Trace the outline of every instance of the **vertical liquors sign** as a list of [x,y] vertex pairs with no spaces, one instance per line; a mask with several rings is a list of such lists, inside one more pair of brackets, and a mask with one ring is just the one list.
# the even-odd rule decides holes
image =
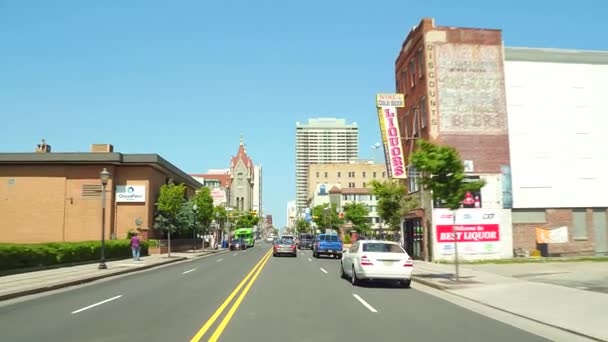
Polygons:
[[407,178],[406,167],[407,164],[404,158],[403,148],[397,112],[397,108],[401,108],[405,106],[405,98],[404,94],[377,94],[376,102],[379,122],[385,154],[385,159],[387,166],[388,175],[390,178],[403,179]]

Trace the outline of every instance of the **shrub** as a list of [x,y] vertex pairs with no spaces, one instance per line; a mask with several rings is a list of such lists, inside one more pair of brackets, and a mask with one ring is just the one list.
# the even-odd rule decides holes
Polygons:
[[[10,244],[0,243],[0,270],[7,270],[23,268],[46,266],[74,263],[79,263],[99,260],[101,253],[101,245],[100,241],[85,241],[83,242],[73,242],[30,244]],[[129,240],[109,240],[105,242],[105,255],[106,259],[110,259],[129,258],[131,255],[130,244]],[[148,255],[148,241],[141,241],[141,255]]]

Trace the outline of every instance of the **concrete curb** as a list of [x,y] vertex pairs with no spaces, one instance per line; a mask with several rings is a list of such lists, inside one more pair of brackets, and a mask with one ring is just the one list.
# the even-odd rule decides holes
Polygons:
[[0,295],[0,301],[21,297],[34,294],[46,292],[58,289],[91,282],[102,279],[125,274],[140,271],[181,261],[188,260],[186,257],[176,257],[164,262],[157,263],[136,268],[127,268],[127,269],[110,273],[97,275],[80,279],[68,281],[58,284],[47,286],[43,286],[15,292]]
[[450,288],[449,287],[437,283],[415,275],[412,275],[412,280],[418,283],[434,288],[439,290],[446,291]]
[[576,335],[592,340],[602,342],[608,342],[608,340],[606,340],[573,330],[545,322],[541,320],[533,318],[496,306],[477,300],[462,295],[455,292],[451,291],[449,286],[445,286],[418,276],[413,275],[412,280],[418,283],[443,291],[460,298],[498,310],[516,316],[541,324],[554,328]]

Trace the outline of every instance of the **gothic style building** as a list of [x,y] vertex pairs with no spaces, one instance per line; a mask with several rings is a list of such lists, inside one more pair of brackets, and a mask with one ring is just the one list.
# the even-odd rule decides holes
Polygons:
[[242,138],[242,136],[237,154],[231,160],[230,171],[231,183],[229,200],[230,198],[230,206],[242,211],[249,211],[253,210],[254,194],[254,176],[255,168],[251,159],[247,154]]

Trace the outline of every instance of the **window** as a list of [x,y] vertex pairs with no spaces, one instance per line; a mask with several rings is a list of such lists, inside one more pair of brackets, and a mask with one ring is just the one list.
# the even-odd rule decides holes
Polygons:
[[410,86],[413,88],[415,85],[415,63],[413,59],[409,61]]
[[369,252],[392,253],[400,253],[404,254],[405,252],[400,246],[396,244],[382,243],[364,243],[363,246],[363,252]]
[[327,178],[328,178],[328,172],[324,172],[324,177]]
[[419,78],[421,79],[424,75],[424,66],[423,57],[422,48],[420,48],[417,53],[417,58],[418,68]]
[[409,133],[410,133],[409,127],[410,117],[410,113],[411,112],[407,111],[404,116],[403,125],[401,133],[406,139],[409,139],[410,137]]
[[363,188],[366,188],[366,182],[363,182],[362,185]]
[[420,109],[421,119],[420,117],[421,124],[421,128],[423,128],[427,127],[428,116],[426,102],[426,97],[422,97],[420,104]]
[[319,178],[320,176],[320,172],[316,172],[316,177]]
[[386,177],[386,173],[384,170],[382,173],[382,178],[385,178]]
[[354,188],[355,187],[355,183],[353,182],[349,182],[348,185],[349,188]]
[[347,201],[347,195],[343,195],[343,200],[346,201]]
[[586,209],[573,209],[572,215],[573,231],[573,238],[576,240],[582,240],[587,239],[587,234]]
[[419,108],[415,108],[414,110],[413,121],[412,127],[413,125],[412,137],[420,137],[419,130],[420,132],[420,112]]
[[417,172],[417,170],[411,165],[407,167],[408,177],[408,189],[410,193],[417,192],[419,189],[419,185],[417,181],[418,177]]
[[337,177],[340,178],[341,177],[341,173],[339,170],[337,173]]
[[355,176],[355,172],[353,171],[349,171],[348,173],[348,177],[350,178],[354,178]]
[[362,171],[362,178],[366,178],[366,172],[364,171]]
[[377,173],[375,170],[373,173],[373,178],[376,178],[377,177]]
[[407,86],[408,82],[407,73],[407,69],[403,69],[401,72],[401,76],[402,82],[401,80],[400,85],[402,85],[402,92],[405,94],[403,95],[407,95]]

